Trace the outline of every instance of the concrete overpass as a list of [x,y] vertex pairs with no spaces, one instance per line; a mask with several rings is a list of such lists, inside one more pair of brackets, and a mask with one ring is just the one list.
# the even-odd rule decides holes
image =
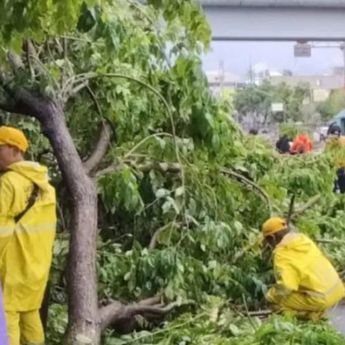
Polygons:
[[209,20],[213,33],[213,40],[240,40],[293,41],[303,40],[312,41],[345,41],[345,0],[199,0],[203,7]]

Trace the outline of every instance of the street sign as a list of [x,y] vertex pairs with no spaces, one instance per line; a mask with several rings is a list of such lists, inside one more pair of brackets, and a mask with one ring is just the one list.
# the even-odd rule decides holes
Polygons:
[[311,57],[311,45],[307,43],[296,43],[294,47],[294,56],[297,57]]
[[282,112],[284,111],[284,107],[283,103],[272,103],[271,108],[271,109],[273,113]]
[[330,94],[330,91],[323,89],[314,89],[313,91],[312,89],[312,93],[313,101],[317,103],[318,103],[326,101]]

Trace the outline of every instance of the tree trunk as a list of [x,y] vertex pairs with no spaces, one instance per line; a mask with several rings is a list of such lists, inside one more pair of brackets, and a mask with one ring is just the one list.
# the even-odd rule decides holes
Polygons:
[[64,179],[68,187],[72,200],[72,218],[69,257],[68,293],[69,299],[69,324],[66,336],[66,344],[75,345],[98,345],[100,341],[100,326],[98,320],[98,312],[96,266],[97,209],[97,195],[94,183],[88,176],[83,166],[65,122],[63,111],[50,100],[44,110],[44,114],[36,114],[41,122],[43,131],[49,139],[52,146]]

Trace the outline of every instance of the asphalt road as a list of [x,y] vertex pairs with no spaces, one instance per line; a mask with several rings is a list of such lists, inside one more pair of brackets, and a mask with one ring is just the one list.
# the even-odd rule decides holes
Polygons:
[[341,304],[330,310],[327,315],[331,324],[333,325],[333,327],[345,337],[345,305]]

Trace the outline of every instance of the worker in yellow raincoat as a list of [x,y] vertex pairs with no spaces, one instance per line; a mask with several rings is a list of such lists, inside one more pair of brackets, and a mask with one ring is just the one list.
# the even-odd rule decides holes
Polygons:
[[334,192],[345,194],[345,136],[341,136],[341,128],[334,124],[330,126],[328,133],[328,137],[327,137],[325,150],[326,152],[333,162],[336,169],[336,177],[334,185]]
[[4,306],[8,333],[10,345],[41,345],[45,343],[44,334],[39,312],[47,282],[52,258],[52,251],[56,225],[56,205],[55,190],[48,182],[47,168],[36,163],[24,160],[23,156],[28,147],[28,141],[21,131],[11,127],[2,126],[0,130],[0,169],[2,173],[0,180],[0,277],[3,289]]
[[290,231],[284,219],[276,217],[267,220],[262,227],[263,236],[266,243],[273,251],[273,255],[274,271],[276,279],[276,284],[268,292],[266,296],[267,300],[276,305],[277,309],[284,312],[291,312],[299,316],[314,320],[318,319],[323,316],[325,311],[338,303],[345,295],[344,285],[335,269],[330,262],[322,253],[315,243],[309,238],[303,234]]

